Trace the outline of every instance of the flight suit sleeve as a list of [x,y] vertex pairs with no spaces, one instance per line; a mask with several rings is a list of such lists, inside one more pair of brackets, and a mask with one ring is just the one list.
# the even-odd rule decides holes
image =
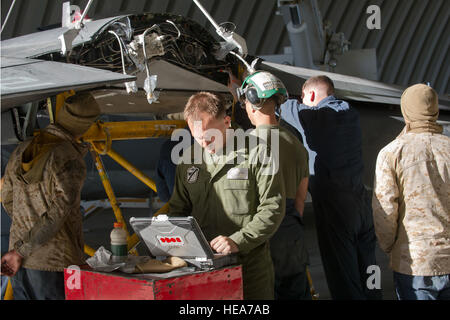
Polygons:
[[183,172],[184,168],[181,164],[176,167],[175,183],[172,196],[169,201],[169,212],[166,214],[169,216],[188,216],[192,211],[192,204],[189,197],[186,187],[185,188],[183,177],[184,177]]
[[381,151],[377,159],[374,186],[374,195],[372,201],[373,214],[375,230],[381,249],[385,252],[389,254],[397,238],[397,232],[399,212],[398,213],[399,203],[399,189],[397,184],[395,171],[390,164],[389,157]]
[[85,177],[86,173],[86,169],[79,159],[71,159],[61,164],[60,160],[52,158],[46,166],[50,166],[49,171],[51,176],[48,190],[50,202],[48,209],[42,216],[39,222],[14,245],[14,249],[22,256],[26,258],[36,249],[55,237],[62,227],[68,215],[79,209],[74,207],[74,205],[79,205],[78,201]]
[[1,201],[4,208],[7,214],[12,218],[13,212],[13,183],[11,178],[13,175],[13,163],[13,159],[17,159],[17,147],[12,153],[9,158],[9,160],[5,168],[4,174],[2,178],[1,189],[0,187],[1,197]]
[[299,132],[303,131],[302,124],[301,124],[299,116],[299,112],[305,109],[307,109],[296,100],[290,99],[280,106],[280,118],[292,127],[299,131]]
[[256,187],[255,194],[258,198],[256,212],[250,222],[241,229],[229,237],[238,245],[239,251],[245,254],[262,244],[271,238],[278,228],[284,218],[285,212],[285,190],[280,169],[275,173],[271,173],[272,168],[268,165],[263,165],[258,162],[253,167],[253,174],[256,180]]

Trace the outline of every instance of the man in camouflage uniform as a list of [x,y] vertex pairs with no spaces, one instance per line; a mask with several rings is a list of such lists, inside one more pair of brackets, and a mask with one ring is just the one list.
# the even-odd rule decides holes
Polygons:
[[[198,143],[183,152],[183,162],[177,166],[174,191],[169,203],[171,216],[194,216],[214,251],[225,254],[237,253],[243,268],[243,283],[244,299],[274,299],[274,274],[268,241],[278,228],[283,218],[285,209],[284,190],[280,173],[271,171],[271,163],[265,164],[258,159],[268,150],[258,145],[249,148],[249,144],[245,143],[240,145],[227,129],[231,126],[231,118],[227,116],[223,99],[211,93],[202,92],[190,97],[184,113],[193,137]],[[195,156],[195,148],[200,149],[200,157]],[[266,146],[271,147],[269,142]]]
[[380,246],[390,257],[390,264],[394,272],[394,280],[398,299],[420,300],[450,299],[450,160],[450,139],[442,134],[443,128],[436,123],[439,115],[438,96],[432,88],[422,84],[418,84],[406,89],[401,98],[401,109],[406,125],[400,136],[380,151],[377,159],[373,203],[374,224]]
[[64,299],[64,282],[63,269],[71,265],[79,265],[84,263],[82,228],[82,216],[80,212],[80,195],[86,174],[86,167],[83,159],[88,149],[77,141],[89,128],[101,112],[97,103],[89,93],[80,93],[67,99],[65,104],[57,114],[56,124],[51,124],[33,138],[20,144],[12,154],[6,168],[2,190],[2,204],[12,219],[10,234],[10,251],[1,258],[2,274],[11,277],[14,299]]

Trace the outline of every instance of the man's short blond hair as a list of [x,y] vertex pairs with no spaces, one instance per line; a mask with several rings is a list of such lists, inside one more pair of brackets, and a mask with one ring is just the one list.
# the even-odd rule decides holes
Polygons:
[[312,77],[307,80],[304,84],[302,90],[303,93],[306,89],[313,88],[315,88],[319,90],[323,90],[326,94],[327,96],[334,95],[335,93],[335,89],[333,81],[328,77],[323,75],[320,76]]
[[226,115],[226,106],[225,99],[222,97],[213,93],[207,92],[199,92],[199,93],[192,95],[189,99],[185,107],[184,112],[184,119],[187,120],[191,119],[195,120],[197,116],[200,112],[204,112],[208,114],[217,119],[221,117]]

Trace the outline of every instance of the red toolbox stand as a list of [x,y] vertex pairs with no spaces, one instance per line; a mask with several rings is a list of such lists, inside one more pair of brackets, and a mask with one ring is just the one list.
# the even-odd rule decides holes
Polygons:
[[116,272],[107,273],[94,271],[87,266],[80,269],[66,268],[64,272],[65,288],[66,300],[243,300],[242,267],[240,266],[231,266],[213,270],[189,274],[171,278],[159,279],[151,278],[145,275],[131,274]]

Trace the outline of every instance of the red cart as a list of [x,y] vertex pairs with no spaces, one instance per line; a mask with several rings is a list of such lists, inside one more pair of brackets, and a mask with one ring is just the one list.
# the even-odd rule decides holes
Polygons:
[[64,271],[66,300],[239,300],[243,300],[242,266],[231,266],[209,271],[202,271],[170,278],[164,278],[118,272],[109,273],[94,271],[87,266],[80,268],[68,268]]

